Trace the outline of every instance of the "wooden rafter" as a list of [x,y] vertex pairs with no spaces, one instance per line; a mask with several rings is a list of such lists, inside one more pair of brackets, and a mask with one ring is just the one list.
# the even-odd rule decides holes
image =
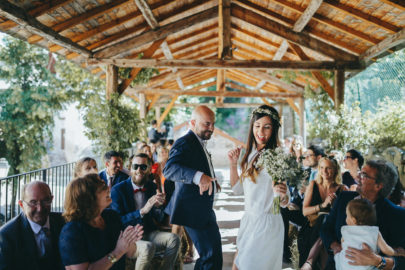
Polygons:
[[[333,100],[334,98],[334,90],[330,84],[328,82],[323,76],[320,72],[316,71],[312,71],[312,75],[316,78],[324,89]],[[290,43],[291,48],[292,48],[295,52],[301,59],[302,60],[311,60],[299,46],[292,43]]]
[[321,70],[342,69],[351,70],[362,69],[363,65],[358,61],[277,61],[253,60],[206,60],[178,60],[142,59],[100,59],[94,58],[88,60],[88,64],[94,65],[95,64],[113,64],[122,67],[143,67],[166,68],[175,68],[173,67],[188,69],[256,69],[273,70],[271,69],[280,70]]
[[84,56],[88,57],[92,55],[91,51],[78,45],[67,38],[58,34],[58,33],[46,26],[41,23],[36,19],[27,13],[21,8],[6,1],[0,1],[0,15],[12,20],[28,30],[33,33],[46,37],[50,41],[58,44],[71,50],[84,55]]
[[132,49],[150,42],[153,42],[159,39],[165,38],[169,35],[180,31],[186,28],[213,18],[217,17],[217,7],[212,8],[177,21],[164,26],[156,30],[152,30],[131,38],[118,43],[101,50],[95,53],[95,57],[109,57],[117,55],[129,49]]
[[[136,77],[141,70],[143,68],[133,68],[130,73],[130,77],[129,78],[124,80],[119,84],[118,89],[118,93],[121,94],[125,91],[125,90]],[[164,39],[156,41],[144,52],[144,53],[143,57],[147,58],[151,58],[156,51],[164,41]]]
[[232,15],[238,18],[242,19],[246,22],[268,31],[285,39],[296,44],[303,46],[331,57],[334,59],[349,60],[355,60],[358,58],[354,55],[339,49],[309,35],[309,33],[303,32],[297,33],[288,27],[260,15],[249,10],[244,9],[237,6],[232,7]]
[[[218,9],[218,59],[232,59],[231,29],[230,3],[230,0],[219,0]],[[223,93],[226,91],[225,86],[225,81],[226,77],[225,75],[226,71],[218,68],[216,79],[217,80],[216,89],[219,93]],[[216,103],[223,103],[223,97],[219,95],[216,99]]]
[[293,30],[297,32],[301,32],[305,27],[314,15],[320,6],[322,4],[323,0],[311,0],[304,12],[303,12],[299,18],[295,23],[293,27]]
[[[136,4],[142,13],[144,18],[152,29],[155,30],[160,27],[160,26],[151,9],[148,4],[145,0],[135,0]],[[164,40],[160,45],[164,55],[165,55],[166,59],[170,60],[174,59],[171,51],[166,41]],[[181,89],[185,89],[182,81],[180,75],[177,74],[176,79],[176,81]],[[177,68],[173,68],[172,71],[173,73],[177,73]]]
[[405,2],[402,0],[380,0],[380,1],[392,6],[393,6],[401,10],[405,10]]
[[389,36],[378,44],[367,49],[364,53],[360,55],[360,59],[365,60],[369,60],[383,53],[388,50],[397,45],[405,42],[405,28],[399,31],[399,32]]
[[174,104],[178,97],[176,94],[172,99],[171,101],[165,109],[158,121],[157,120],[157,125],[160,126],[163,121],[172,108]]

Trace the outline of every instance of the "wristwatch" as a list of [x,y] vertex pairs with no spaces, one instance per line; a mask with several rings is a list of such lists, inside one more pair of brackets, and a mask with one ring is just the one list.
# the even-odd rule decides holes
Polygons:
[[386,261],[384,257],[382,256],[381,255],[381,259],[380,263],[375,267],[378,269],[384,269],[386,265]]
[[107,259],[112,263],[110,264],[115,264],[113,263],[117,262],[117,258],[111,253],[110,252],[107,256]]

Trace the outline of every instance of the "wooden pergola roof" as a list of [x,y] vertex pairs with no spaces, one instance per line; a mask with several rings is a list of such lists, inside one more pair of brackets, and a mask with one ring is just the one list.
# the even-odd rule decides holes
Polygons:
[[[130,96],[151,108],[155,105],[164,106],[169,110],[180,95],[215,96],[218,107],[227,105],[222,101],[227,97],[258,97],[268,104],[268,98],[278,102],[286,102],[298,111],[295,101],[302,99],[305,85],[309,83],[314,88],[322,86],[338,105],[343,102],[344,77],[345,71],[361,70],[376,58],[403,47],[405,38],[405,1],[401,0],[228,0],[207,1],[191,0],[85,0],[7,1],[0,0],[0,30],[48,49],[78,63],[103,78],[107,77],[107,92],[116,91]],[[116,66],[133,68],[131,74],[133,79],[142,67],[157,67],[161,73],[152,78],[148,85],[134,88],[128,87],[132,79],[118,80],[116,74]],[[288,84],[282,79],[283,73],[270,73],[269,70],[290,70],[296,73],[294,81]],[[335,82],[328,81],[321,73],[322,69],[336,72]],[[309,70],[313,76],[296,72],[298,70]],[[216,91],[206,91],[207,87],[217,85]],[[137,57],[140,53],[144,54],[141,60]],[[227,91],[231,88],[238,91]]]

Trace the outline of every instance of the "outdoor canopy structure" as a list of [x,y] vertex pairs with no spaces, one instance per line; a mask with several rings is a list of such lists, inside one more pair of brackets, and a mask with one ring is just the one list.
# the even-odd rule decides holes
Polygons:
[[[224,103],[225,97],[259,97],[266,103],[270,100],[282,103],[288,103],[300,116],[301,135],[303,133],[304,87],[309,83],[313,88],[322,87],[332,98],[338,107],[344,100],[344,89],[345,71],[357,71],[364,68],[378,57],[404,47],[405,35],[405,1],[399,0],[235,0],[200,1],[196,0],[86,0],[6,1],[0,0],[0,31],[46,48],[78,63],[92,72],[107,80],[107,94],[114,92],[124,93],[140,102],[141,116],[154,107],[165,107],[163,114],[158,110],[157,117],[161,123],[180,95],[216,97],[216,107],[229,107],[241,105]],[[142,67],[156,67],[161,73],[153,77],[146,86],[133,88],[129,86]],[[288,83],[282,80],[283,73],[270,73],[271,70],[311,71],[311,75],[296,74],[294,81]],[[117,75],[117,67],[131,67],[131,79],[120,80]],[[334,82],[327,80],[321,73],[322,69],[335,72]],[[216,85],[216,91],[207,91],[207,88]],[[140,53],[144,54],[141,60],[137,57]]]

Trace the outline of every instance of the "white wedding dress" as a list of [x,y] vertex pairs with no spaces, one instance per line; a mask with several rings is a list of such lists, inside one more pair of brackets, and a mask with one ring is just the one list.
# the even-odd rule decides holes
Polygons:
[[[237,245],[238,253],[235,262],[239,270],[278,270],[282,269],[283,242],[284,238],[284,226],[281,214],[272,215],[272,208],[274,196],[272,185],[272,180],[268,173],[262,169],[256,179],[256,183],[253,183],[250,178],[244,178],[242,182],[238,181],[232,188],[235,194],[244,194],[245,200],[245,212],[240,224],[240,227],[237,238]],[[249,161],[258,152],[255,150],[249,155]]]

